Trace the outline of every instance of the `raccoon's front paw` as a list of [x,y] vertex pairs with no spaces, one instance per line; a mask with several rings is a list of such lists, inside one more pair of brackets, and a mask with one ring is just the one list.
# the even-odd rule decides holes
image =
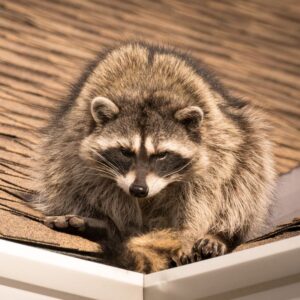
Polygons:
[[85,219],[86,218],[75,215],[65,215],[61,216],[49,216],[45,217],[44,222],[45,225],[53,229],[63,230],[72,229],[78,230],[80,232],[84,232],[86,228],[86,224]]
[[103,239],[118,241],[122,239],[121,235],[118,229],[112,220],[108,217],[103,215],[96,218],[83,217],[76,215],[64,215],[62,216],[47,216],[44,220],[44,224],[50,228],[65,232],[72,234],[76,234],[96,242],[103,241]]
[[226,244],[221,240],[217,237],[209,235],[207,235],[200,239],[193,245],[192,250],[188,253],[183,252],[179,252],[179,256],[173,259],[171,267],[189,264],[195,262],[225,254],[228,252],[228,248]]
[[223,255],[227,253],[228,252],[228,248],[226,244],[221,240],[217,237],[209,235],[206,235],[195,243],[192,249],[191,256],[192,261],[197,261]]

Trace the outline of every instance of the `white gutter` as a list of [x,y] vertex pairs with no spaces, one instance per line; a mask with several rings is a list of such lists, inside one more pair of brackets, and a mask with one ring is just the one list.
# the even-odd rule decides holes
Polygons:
[[[125,299],[140,300],[143,296],[143,275],[138,273],[108,266],[98,263],[83,260],[45,250],[19,244],[7,241],[0,240],[0,284],[4,286],[32,291],[36,293],[51,296],[60,299],[83,299],[79,296],[91,299],[99,299],[103,300],[107,299],[116,300]],[[1,287],[0,290],[0,299],[4,299],[1,295]]]
[[[224,256],[144,276],[144,275],[48,251],[7,241],[0,240],[0,299],[34,299],[61,299],[140,300],[160,300],[169,299],[173,300],[212,299],[300,299],[300,236],[298,236]],[[257,293],[262,293],[262,298],[259,298]],[[277,297],[270,296],[276,292]],[[286,296],[292,293],[291,298]]]

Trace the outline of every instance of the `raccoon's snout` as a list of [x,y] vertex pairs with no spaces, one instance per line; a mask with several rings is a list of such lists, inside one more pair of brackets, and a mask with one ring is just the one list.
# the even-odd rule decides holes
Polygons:
[[145,185],[141,185],[133,183],[133,184],[130,185],[129,191],[132,196],[142,198],[147,196],[149,191],[149,188]]

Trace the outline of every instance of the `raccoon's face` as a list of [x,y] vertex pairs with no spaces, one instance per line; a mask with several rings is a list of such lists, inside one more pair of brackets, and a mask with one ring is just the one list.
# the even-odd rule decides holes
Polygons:
[[134,197],[153,197],[171,183],[185,180],[192,170],[199,144],[199,127],[203,117],[203,111],[198,106],[191,106],[176,110],[168,109],[161,110],[145,103],[131,103],[120,109],[113,101],[103,97],[96,97],[91,103],[91,113],[96,124],[94,131],[81,144],[81,157],[88,161],[92,162],[93,168],[97,170],[101,176],[114,180],[118,186],[128,194]]

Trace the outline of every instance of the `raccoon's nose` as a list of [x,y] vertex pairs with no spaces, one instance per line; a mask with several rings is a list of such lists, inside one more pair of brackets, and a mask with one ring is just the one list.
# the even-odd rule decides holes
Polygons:
[[130,194],[135,197],[146,197],[148,195],[148,191],[149,191],[148,187],[145,185],[132,184],[129,189]]

